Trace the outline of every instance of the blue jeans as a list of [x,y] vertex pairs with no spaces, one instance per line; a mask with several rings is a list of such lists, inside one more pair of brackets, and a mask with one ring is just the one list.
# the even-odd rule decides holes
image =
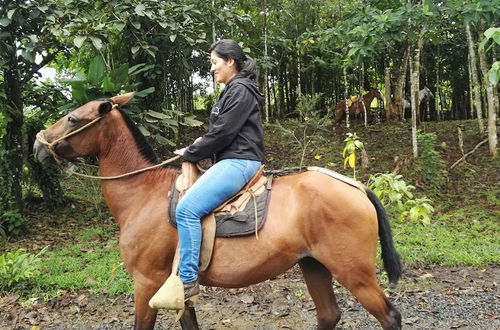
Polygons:
[[223,159],[215,164],[204,173],[193,185],[186,193],[178,203],[176,211],[176,218],[180,244],[180,252],[179,275],[183,283],[188,283],[197,280],[198,276],[198,267],[201,242],[201,218],[209,213],[227,199],[236,193],[247,183],[262,164],[258,161],[239,159]]

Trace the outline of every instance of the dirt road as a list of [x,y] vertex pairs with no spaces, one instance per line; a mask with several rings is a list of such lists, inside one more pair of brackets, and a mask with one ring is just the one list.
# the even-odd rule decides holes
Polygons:
[[[406,270],[404,279],[397,286],[386,291],[403,316],[403,329],[500,329],[500,293],[498,287],[500,276],[500,266],[493,265],[481,268],[425,266]],[[314,329],[316,324],[314,306],[298,269],[294,268],[283,275],[271,280],[247,288],[236,290],[213,288],[202,288],[202,298],[197,308],[201,329]],[[47,302],[20,305],[21,299],[16,294],[0,298],[0,329],[129,329],[133,327],[133,296],[110,296],[82,291],[64,294]],[[337,297],[343,314],[337,329],[379,329],[378,324],[345,289],[336,286]],[[179,325],[173,323],[174,315],[170,312],[159,312],[156,329],[180,329]]]

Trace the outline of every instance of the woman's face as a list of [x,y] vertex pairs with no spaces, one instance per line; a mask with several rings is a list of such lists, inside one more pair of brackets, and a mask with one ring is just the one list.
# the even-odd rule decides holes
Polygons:
[[236,62],[231,58],[226,61],[218,56],[216,52],[212,50],[210,58],[211,63],[211,67],[210,71],[214,74],[216,82],[223,83],[225,84],[231,80],[237,73]]

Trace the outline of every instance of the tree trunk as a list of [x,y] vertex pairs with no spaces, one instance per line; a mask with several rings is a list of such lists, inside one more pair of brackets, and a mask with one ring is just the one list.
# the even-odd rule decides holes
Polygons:
[[498,153],[497,146],[497,136],[496,121],[497,111],[495,101],[494,91],[494,87],[488,78],[488,65],[485,53],[484,48],[478,47],[478,51],[481,69],[483,76],[484,85],[486,86],[486,90],[488,109],[488,136],[489,150],[490,154],[493,158],[497,157]]
[[480,89],[480,84],[477,73],[477,64],[474,46],[474,43],[470,27],[470,23],[466,21],[465,25],[468,44],[468,48],[470,57],[470,61],[472,77],[473,90],[474,104],[476,111],[478,122],[479,127],[479,131],[482,135],[484,132],[484,127],[482,115],[482,109]]
[[349,130],[350,127],[349,116],[349,110],[348,101],[349,97],[348,93],[347,76],[346,68],[344,66],[343,70],[344,86],[344,91],[345,109],[346,126]]
[[397,72],[396,83],[393,96],[391,96],[391,68],[386,68],[385,72],[386,106],[386,119],[389,120],[397,118],[400,118],[403,108],[403,96],[404,84],[407,70],[408,66],[410,51],[410,45],[405,50],[402,60],[400,64],[400,68]]
[[410,60],[410,71],[411,93],[412,129],[412,142],[414,159],[418,157],[417,130],[417,123],[419,123],[419,108],[420,104],[419,95],[420,65],[420,52],[422,47],[423,41],[424,31],[422,31],[416,43],[416,47],[414,48],[412,56]]
[[11,190],[7,195],[11,195],[12,199],[6,206],[7,209],[17,209],[22,211],[23,207],[21,181],[21,176],[23,161],[23,147],[24,143],[23,128],[23,102],[21,92],[21,80],[19,75],[16,51],[12,51],[9,56],[4,76],[5,91],[7,102],[6,107],[9,120],[6,128],[8,133],[5,138],[5,148],[7,152],[8,165],[12,174],[12,181]]
[[417,118],[418,96],[418,66],[416,62],[416,55],[418,47],[414,50],[414,54],[410,60],[410,71],[411,105],[411,111],[412,141],[413,153],[414,159],[418,157],[417,129]]
[[[265,121],[269,123],[269,110],[268,89],[268,72],[267,65],[264,71],[264,105]],[[264,1],[264,57],[267,61],[268,52],[267,33],[267,1]]]
[[[361,70],[361,75],[359,91],[361,103],[363,107],[364,117],[364,124],[366,128],[368,125],[368,120],[367,115],[368,117],[367,108],[367,107],[364,102],[363,95],[363,89],[364,71],[364,63],[362,63]],[[369,108],[372,105],[368,105]]]
[[385,108],[386,119],[389,120],[392,118],[393,106],[391,95],[391,87],[392,89],[391,82],[391,69],[390,67],[386,67],[384,71],[385,96],[385,100],[386,100],[385,104],[386,110]]

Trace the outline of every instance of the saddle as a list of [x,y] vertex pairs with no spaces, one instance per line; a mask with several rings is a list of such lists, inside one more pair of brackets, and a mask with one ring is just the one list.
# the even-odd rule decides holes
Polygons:
[[[209,265],[215,240],[215,237],[231,237],[249,235],[255,233],[258,240],[258,231],[264,224],[271,187],[272,177],[263,176],[264,166],[262,165],[244,187],[237,193],[229,198],[202,219],[202,244],[200,256],[200,271],[204,271]],[[175,211],[178,202],[183,195],[192,184],[198,179],[201,174],[195,163],[185,162],[182,165],[182,172],[177,178],[174,186],[169,194],[170,198],[169,207],[169,222],[172,226],[177,227]]]

